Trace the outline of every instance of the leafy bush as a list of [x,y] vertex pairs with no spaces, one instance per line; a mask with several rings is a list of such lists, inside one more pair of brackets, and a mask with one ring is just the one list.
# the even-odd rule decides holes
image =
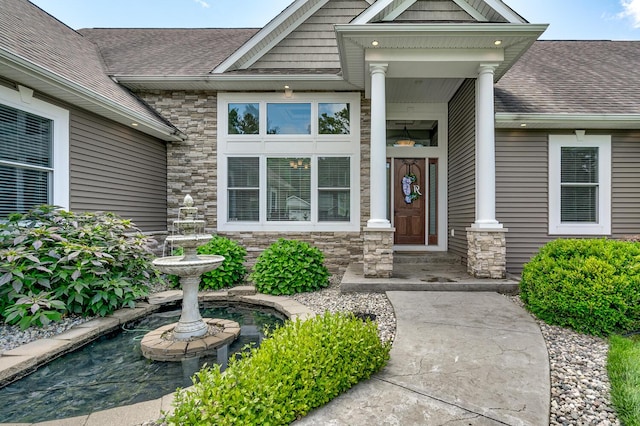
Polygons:
[[212,271],[202,274],[200,285],[200,289],[205,289],[216,290],[226,287],[230,287],[238,283],[242,283],[246,274],[246,269],[244,265],[246,250],[236,242],[224,237],[218,236],[214,236],[208,243],[197,248],[198,254],[209,255],[223,255],[225,259],[220,266]]
[[[18,322],[22,325],[43,323],[43,312],[57,311],[61,315],[67,312],[85,315],[106,315],[121,307],[133,306],[136,299],[147,294],[147,285],[160,277],[150,264],[153,255],[148,248],[149,240],[138,231],[129,220],[124,220],[112,213],[88,213],[76,214],[48,206],[40,206],[23,215],[17,214],[11,215],[6,222],[0,223],[0,315],[10,322]],[[28,299],[45,301],[49,304],[46,311],[35,309],[8,308]],[[56,320],[58,315],[44,314],[47,319]]]
[[7,314],[6,321],[9,323],[18,323],[21,329],[25,329],[32,325],[41,326],[46,325],[53,321],[59,321],[62,317],[62,312],[67,311],[64,303],[58,300],[52,300],[49,298],[50,294],[46,292],[42,292],[37,295],[30,294],[29,296],[24,296],[17,299],[13,305],[7,308],[6,313]]
[[607,335],[636,329],[640,327],[640,244],[636,243],[601,239],[559,239],[544,246],[539,252],[524,268],[520,285],[520,297],[531,312],[548,323],[572,328],[580,332],[598,335]]
[[250,278],[255,284],[257,290],[262,293],[277,295],[288,295],[303,292],[314,291],[328,286],[329,273],[324,264],[324,256],[321,251],[305,242],[291,240],[279,239],[260,254],[257,260]]
[[311,410],[325,404],[360,381],[368,378],[384,366],[389,358],[390,342],[383,343],[379,340],[375,323],[370,321],[362,322],[350,314],[340,313],[334,314],[326,313],[304,322],[298,321],[287,322],[283,327],[275,329],[261,344],[238,359],[231,359],[227,370],[222,374],[219,366],[203,369],[194,376],[194,386],[178,392],[174,403],[176,410],[167,419],[170,424],[189,425],[213,424],[218,425],[285,425],[306,414]]

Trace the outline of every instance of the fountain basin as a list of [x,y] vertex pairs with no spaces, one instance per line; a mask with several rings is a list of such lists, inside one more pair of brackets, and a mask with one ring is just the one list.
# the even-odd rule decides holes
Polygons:
[[153,265],[162,272],[168,274],[182,276],[197,276],[215,269],[224,261],[224,257],[217,255],[198,255],[196,259],[186,259],[185,256],[171,256],[159,258],[153,260]]
[[195,338],[184,341],[171,339],[168,335],[173,332],[179,323],[174,323],[156,329],[146,334],[141,341],[141,350],[144,357],[157,361],[182,361],[188,358],[199,357],[212,352],[220,347],[228,345],[237,339],[241,331],[241,327],[238,322],[226,319],[210,318],[204,318],[203,321],[208,327],[218,328],[220,332],[201,338]]

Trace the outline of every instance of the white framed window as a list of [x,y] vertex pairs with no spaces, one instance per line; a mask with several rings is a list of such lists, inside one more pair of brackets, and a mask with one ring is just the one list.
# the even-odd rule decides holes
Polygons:
[[549,135],[549,234],[556,235],[609,235],[611,231],[611,135],[571,135]]
[[29,96],[22,97],[19,91],[0,86],[0,217],[16,212],[22,213],[39,204],[52,204],[69,209],[69,111]]
[[284,98],[282,94],[246,93],[220,93],[218,99],[218,227],[222,231],[357,231],[360,226],[360,127],[360,95],[356,93],[296,93],[292,99]]

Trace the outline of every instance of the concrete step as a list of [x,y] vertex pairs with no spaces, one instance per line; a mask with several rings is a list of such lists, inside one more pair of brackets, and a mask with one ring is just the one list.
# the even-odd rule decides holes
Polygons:
[[396,251],[394,254],[394,265],[399,264],[430,264],[434,263],[439,264],[444,264],[461,265],[462,261],[461,257],[451,253],[445,252],[408,252]]
[[443,263],[421,264],[395,264],[392,278],[364,278],[362,263],[351,263],[342,278],[340,288],[342,292],[375,292],[398,291],[456,291],[471,292],[475,291],[490,292],[496,292],[506,294],[516,294],[519,290],[519,283],[516,277],[509,277],[505,279],[483,279],[475,278],[467,274],[464,266]]

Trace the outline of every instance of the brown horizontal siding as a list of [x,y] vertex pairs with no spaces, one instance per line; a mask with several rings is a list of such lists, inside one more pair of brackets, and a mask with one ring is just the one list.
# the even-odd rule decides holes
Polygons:
[[[548,134],[567,133],[559,131],[498,131],[496,138],[496,217],[509,231],[507,235],[507,271],[515,273],[521,272],[523,266],[545,243],[558,238],[575,238],[580,236],[548,235]],[[640,132],[636,131],[594,131],[590,134],[612,134],[612,238],[620,238],[626,235],[640,234],[640,169],[637,165],[640,161]]]
[[475,80],[466,80],[449,103],[448,171],[448,230],[454,229],[454,237],[448,231],[448,250],[460,257],[466,262],[467,256],[467,248],[466,229],[475,221]]
[[640,131],[633,131],[623,132],[619,131],[612,134],[612,237],[619,238],[628,235],[636,235],[640,233]]
[[451,0],[418,0],[402,14],[395,19],[395,22],[445,21],[447,22],[470,21],[476,20],[472,17],[459,6]]
[[330,0],[329,2],[309,18],[252,66],[252,68],[340,68],[339,56],[334,28],[335,24],[346,24],[370,5],[365,0]]
[[79,109],[70,109],[70,208],[75,211],[111,211],[131,220],[144,231],[166,231],[167,215],[167,187],[166,144],[162,141]]
[[543,244],[552,239],[548,235],[548,132],[497,131],[496,136],[496,219],[508,229],[507,237],[507,271],[514,273],[521,272],[523,264],[527,262]]

